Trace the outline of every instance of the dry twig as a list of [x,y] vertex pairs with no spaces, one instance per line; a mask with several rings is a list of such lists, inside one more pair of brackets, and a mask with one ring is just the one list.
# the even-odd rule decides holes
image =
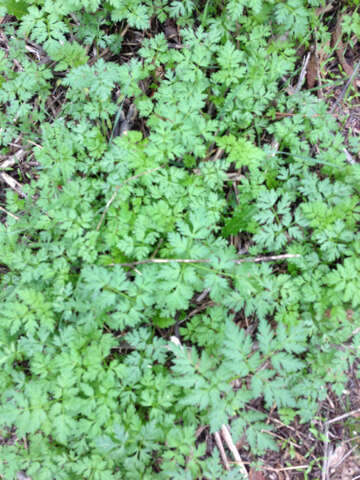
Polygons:
[[[244,464],[241,459],[240,455],[233,441],[230,433],[227,426],[223,425],[220,430],[225,442],[232,453],[236,463],[239,467],[241,472],[246,480],[248,478],[248,474]],[[221,439],[220,435],[217,431],[214,435],[216,443],[219,449],[221,457],[223,461],[226,470],[230,470],[230,466],[227,458],[225,452]],[[183,350],[184,348],[182,345],[180,340],[177,337],[173,336],[169,340]]]
[[306,56],[303,60],[303,63],[302,67],[297,84],[293,92],[293,94],[298,93],[304,83],[307,71],[308,64],[311,56],[311,52],[308,52]]
[[352,165],[353,164],[357,163],[356,162],[355,160],[350,153],[346,148],[343,148],[344,154],[345,152],[346,160],[347,162]]
[[340,12],[337,17],[337,21],[335,29],[333,33],[332,42],[334,49],[335,47],[336,54],[341,65],[346,74],[350,77],[353,75],[354,70],[351,65],[349,65],[346,59],[344,54],[345,50],[345,47],[342,40],[342,15]]
[[236,463],[239,467],[240,471],[245,479],[248,479],[248,473],[245,466],[235,445],[232,438],[229,430],[227,426],[223,425],[221,428],[221,433],[224,439],[234,458]]
[[288,467],[276,468],[264,466],[260,467],[264,470],[276,472],[280,472],[296,470],[301,469],[306,469],[310,466],[308,465],[300,465],[296,466],[292,466]]
[[0,164],[0,170],[5,170],[13,166],[23,159],[25,157],[26,153],[23,149],[19,149],[15,154],[5,160],[1,163]]
[[329,471],[329,433],[328,424],[326,421],[325,425],[325,429],[324,434],[325,437],[323,450],[324,449],[323,463],[322,468],[322,480],[328,480],[329,478],[328,469]]
[[224,466],[224,467],[226,470],[230,470],[230,466],[225,452],[221,438],[219,432],[215,432],[214,437],[222,459]]
[[0,210],[2,211],[16,220],[19,220],[19,217],[6,210],[6,209],[0,206]]
[[349,417],[360,413],[360,409],[356,409],[344,414],[338,416],[325,422],[325,425],[328,425],[339,422],[340,421]]
[[27,196],[22,190],[22,185],[16,180],[11,177],[11,176],[4,172],[0,172],[0,177],[4,182],[8,184],[8,186],[21,196],[22,198],[26,198]]

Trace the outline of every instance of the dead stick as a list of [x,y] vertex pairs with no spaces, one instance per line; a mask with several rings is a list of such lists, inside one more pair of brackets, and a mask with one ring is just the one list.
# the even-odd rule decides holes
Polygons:
[[3,181],[8,184],[9,187],[11,188],[23,198],[26,198],[27,196],[22,190],[22,185],[16,180],[11,177],[11,176],[4,172],[3,172],[1,173],[0,174],[0,179],[1,177]]
[[226,455],[220,435],[218,432],[215,432],[214,437],[215,437],[215,441],[219,450],[220,454],[221,457],[224,464],[224,468],[227,470],[230,470],[230,466],[227,458]]
[[235,263],[239,264],[240,263],[254,262],[256,263],[260,262],[273,261],[292,258],[298,258],[302,256],[299,254],[281,254],[279,255],[267,256],[263,256],[246,258],[235,260]]
[[19,162],[22,161],[26,154],[24,150],[20,148],[15,154],[10,157],[9,157],[0,164],[0,170],[4,170],[13,166]]
[[235,460],[235,461],[239,467],[240,471],[246,480],[247,478],[248,480],[248,474],[244,464],[236,447],[233,441],[230,433],[227,426],[223,425],[221,428],[221,432],[223,437]]
[[335,423],[344,419],[350,416],[360,413],[360,409],[356,409],[349,412],[336,417],[325,422],[328,425]]
[[329,461],[329,432],[328,425],[329,424],[325,423],[325,430],[324,434],[325,438],[324,443],[324,454],[322,468],[322,480],[328,480],[329,478],[328,472],[329,468],[328,466],[329,464],[328,459]]
[[275,468],[263,466],[261,467],[264,471],[265,470],[276,472],[288,471],[292,470],[305,469],[309,468],[309,465],[300,465],[296,466],[287,467],[279,468]]
[[19,220],[19,217],[6,210],[6,209],[0,206],[0,210],[2,211],[16,220]]
[[300,90],[304,82],[306,76],[307,70],[307,68],[311,55],[310,51],[306,56],[303,61],[303,63],[299,78],[296,86],[294,90],[294,93],[298,93]]
[[334,46],[339,61],[345,72],[348,76],[352,76],[353,72],[352,66],[348,64],[347,59],[346,61],[344,53],[345,51],[345,47],[342,40],[342,13],[338,12],[337,20],[334,33],[332,39],[333,48]]

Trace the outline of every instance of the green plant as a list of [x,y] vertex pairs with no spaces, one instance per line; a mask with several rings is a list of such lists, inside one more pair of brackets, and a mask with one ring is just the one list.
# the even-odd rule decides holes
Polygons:
[[[206,444],[197,437],[197,427],[207,425],[212,434],[230,419],[234,441],[244,438],[252,456],[276,447],[266,413],[274,406],[284,418],[311,421],[329,387],[340,393],[346,380],[343,373],[356,357],[360,336],[352,337],[359,323],[359,209],[359,165],[347,163],[336,121],[327,113],[326,104],[307,92],[288,96],[283,82],[296,69],[295,39],[305,43],[319,2],[296,1],[284,3],[269,1],[187,2],[63,1],[0,2],[18,20],[4,26],[10,38],[8,53],[0,56],[1,150],[6,155],[19,135],[36,160],[33,180],[20,195],[9,189],[6,196],[7,221],[0,225],[0,244],[2,320],[0,324],[0,423],[5,440],[14,426],[19,441],[2,443],[0,474],[10,480],[22,469],[35,479],[160,479],[241,478],[236,468],[224,473],[216,450],[206,455]],[[125,28],[148,31],[150,25],[169,18],[178,24],[182,47],[170,49],[164,32],[147,36],[129,62],[117,62]],[[120,136],[114,134],[117,121],[132,105],[139,112],[135,128]],[[48,59],[42,64],[25,52],[28,41],[42,46]],[[242,258],[228,239],[243,234],[250,254]],[[55,116],[49,106],[51,92],[58,91],[62,100]],[[205,290],[210,304],[196,314],[196,297]],[[181,338],[181,347],[170,340],[176,331]],[[289,30],[289,38],[280,43],[276,38]],[[279,146],[275,151],[266,140],[271,137]],[[354,348],[338,348],[349,341]],[[111,57],[103,58],[108,47]]]

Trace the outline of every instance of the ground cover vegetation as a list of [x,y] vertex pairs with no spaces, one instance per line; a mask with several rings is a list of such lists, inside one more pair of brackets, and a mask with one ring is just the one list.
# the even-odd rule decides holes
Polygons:
[[[326,399],[343,400],[349,368],[355,368],[360,345],[360,270],[358,138],[343,127],[348,117],[337,107],[357,100],[356,66],[338,44],[357,45],[360,39],[358,2],[328,3],[317,0],[206,0],[108,0],[1,0],[0,92],[1,206],[0,243],[1,286],[0,359],[0,477],[13,480],[25,475],[35,480],[184,479],[240,479],[271,452],[283,448],[293,452],[287,459],[293,478],[319,478],[326,461],[294,455],[294,442],[284,446],[277,426],[306,425],[313,436],[321,435],[321,406]],[[226,430],[242,460],[232,461]],[[326,68],[326,62],[338,55],[337,73]],[[340,17],[337,36],[332,34]]]

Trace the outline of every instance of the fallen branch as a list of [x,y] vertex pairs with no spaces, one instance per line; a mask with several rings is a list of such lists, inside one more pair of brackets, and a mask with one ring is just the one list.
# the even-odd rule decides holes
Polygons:
[[215,440],[216,443],[219,450],[222,461],[223,461],[224,467],[226,470],[230,470],[230,466],[225,452],[221,438],[219,432],[215,432],[214,436]]
[[245,479],[248,479],[248,473],[245,466],[235,445],[232,438],[228,428],[225,424],[221,428],[221,433],[223,437],[235,460],[235,461],[239,468],[241,473]]
[[2,211],[16,220],[19,220],[19,217],[8,211],[4,208],[0,206],[0,211]]
[[299,258],[302,256],[299,254],[278,254],[280,255],[265,256],[253,257],[234,260],[234,262],[238,264],[241,263],[254,262],[254,263],[270,261],[274,261],[293,258]]
[[351,416],[355,415],[360,414],[360,409],[356,409],[349,412],[336,417],[325,422],[326,425],[329,425],[333,423],[336,423]]
[[308,469],[309,467],[309,465],[300,465],[296,466],[293,466],[280,468],[276,468],[264,466],[260,467],[264,470],[276,472],[280,472],[287,471],[303,469]]
[[0,163],[0,170],[4,170],[13,166],[19,162],[23,160],[23,159],[26,155],[26,151],[20,148],[15,154],[7,158],[7,159]]
[[27,196],[22,190],[22,185],[16,180],[11,177],[11,176],[4,172],[0,172],[0,178],[12,189],[17,193],[23,198],[26,198]]
[[298,93],[301,89],[301,88],[304,83],[307,71],[308,64],[311,56],[311,52],[308,52],[306,56],[303,60],[303,64],[302,67],[298,80],[297,84],[293,92],[293,94]]
[[347,162],[352,165],[353,164],[357,163],[356,162],[354,158],[352,156],[345,147],[344,149],[343,147],[344,154],[345,152],[346,160]]
[[322,469],[322,475],[321,479],[324,480],[328,480],[329,478],[329,461],[328,463],[329,457],[329,432],[328,425],[329,424],[325,423],[324,440],[324,451]]
[[346,74],[350,77],[352,76],[354,71],[353,67],[349,64],[345,58],[344,51],[345,53],[345,47],[342,40],[342,15],[340,12],[337,17],[337,21],[335,29],[333,33],[332,42],[334,49],[335,47],[336,54],[341,65]]

